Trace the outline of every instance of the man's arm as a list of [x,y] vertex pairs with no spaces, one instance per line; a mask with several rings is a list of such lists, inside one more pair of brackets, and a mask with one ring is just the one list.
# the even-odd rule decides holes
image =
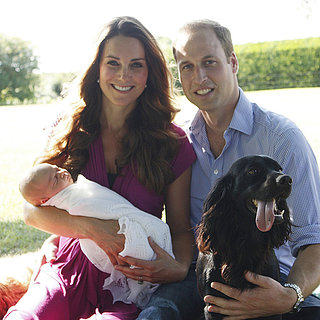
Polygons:
[[287,283],[293,283],[298,285],[301,289],[304,297],[308,296],[319,286],[320,282],[320,244],[316,244],[312,245],[306,246],[300,249],[296,260],[288,276]]

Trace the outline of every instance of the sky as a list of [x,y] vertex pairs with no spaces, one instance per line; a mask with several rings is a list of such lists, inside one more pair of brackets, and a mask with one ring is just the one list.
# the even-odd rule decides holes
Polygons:
[[40,72],[60,72],[79,71],[86,67],[88,60],[92,55],[96,37],[104,24],[114,17],[125,15],[133,16],[138,19],[156,36],[165,36],[172,38],[175,30],[185,22],[193,19],[206,18],[217,21],[229,28],[232,34],[234,44],[242,44],[252,42],[258,42],[296,39],[310,37],[320,37],[320,0],[159,0],[50,0],[0,0],[0,33],[9,36],[14,36],[31,42],[34,52],[38,56]]

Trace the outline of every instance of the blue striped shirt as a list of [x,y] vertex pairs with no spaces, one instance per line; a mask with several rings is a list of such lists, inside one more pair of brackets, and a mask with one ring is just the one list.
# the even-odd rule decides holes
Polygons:
[[209,191],[218,178],[226,174],[233,162],[243,156],[256,154],[269,156],[277,160],[282,167],[284,172],[290,175],[293,179],[293,185],[292,192],[288,199],[288,204],[291,210],[293,222],[298,227],[294,227],[290,242],[276,250],[281,272],[288,275],[299,248],[304,245],[320,243],[320,183],[319,170],[315,156],[309,144],[299,128],[293,122],[281,115],[263,109],[248,100],[240,88],[240,97],[231,122],[224,134],[226,144],[221,154],[216,159],[212,154],[206,132],[204,120],[199,110],[188,130],[190,139],[197,155],[197,159],[192,168],[191,195],[191,222],[194,227],[200,220],[202,213],[202,205]]

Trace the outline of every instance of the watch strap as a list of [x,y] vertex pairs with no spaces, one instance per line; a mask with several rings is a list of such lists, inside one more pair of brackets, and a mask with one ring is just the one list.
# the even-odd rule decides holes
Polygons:
[[294,306],[293,307],[292,311],[295,312],[299,312],[301,308],[300,306],[304,299],[301,288],[297,285],[292,283],[286,283],[285,282],[284,287],[288,287],[294,289],[297,295],[297,300]]

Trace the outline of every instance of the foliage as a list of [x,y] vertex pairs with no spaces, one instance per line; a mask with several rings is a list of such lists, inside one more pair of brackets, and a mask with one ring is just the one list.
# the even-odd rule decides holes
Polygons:
[[35,72],[38,68],[38,59],[33,53],[33,51],[29,43],[18,38],[10,38],[0,35],[0,104],[7,104],[21,102],[29,102],[34,100],[34,94],[36,85],[38,84],[39,78]]
[[173,76],[174,84],[175,88],[179,91],[181,91],[181,84],[179,80],[178,70],[176,64],[173,54],[172,47],[172,43],[171,39],[167,37],[162,36],[157,38],[157,41],[165,57],[170,69]]
[[50,103],[54,101],[59,97],[63,96],[64,92],[75,77],[74,73],[69,72],[67,73],[40,73],[40,79],[39,84],[36,89],[36,94],[37,103]]
[[63,83],[61,82],[56,82],[52,85],[52,89],[55,94],[59,97],[60,96],[63,89]]
[[240,66],[238,75],[239,85],[245,90],[258,90],[284,88],[307,87],[320,87],[320,38],[308,38],[304,39],[268,42],[235,46],[235,50],[239,61]]

